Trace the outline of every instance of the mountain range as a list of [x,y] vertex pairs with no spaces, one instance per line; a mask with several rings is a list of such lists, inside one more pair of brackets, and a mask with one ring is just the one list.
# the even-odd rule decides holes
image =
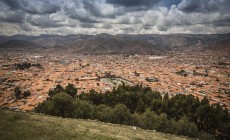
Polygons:
[[0,48],[10,49],[19,48],[42,48],[47,47],[59,50],[68,50],[72,53],[91,54],[161,54],[169,51],[184,50],[193,48],[214,49],[220,50],[225,49],[229,50],[230,46],[230,33],[228,34],[171,34],[163,35],[153,34],[137,35],[121,34],[117,35],[103,34],[93,35],[75,34],[63,36],[61,35],[44,35],[34,36],[22,35],[4,36],[0,36]]

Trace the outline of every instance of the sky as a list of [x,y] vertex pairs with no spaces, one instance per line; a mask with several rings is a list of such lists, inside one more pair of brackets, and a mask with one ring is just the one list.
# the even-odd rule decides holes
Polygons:
[[173,34],[177,33],[196,34],[213,34],[230,33],[230,0],[0,0],[0,35],[5,35],[24,34],[29,35],[52,34],[68,35],[69,34],[98,34],[102,33],[115,34]]

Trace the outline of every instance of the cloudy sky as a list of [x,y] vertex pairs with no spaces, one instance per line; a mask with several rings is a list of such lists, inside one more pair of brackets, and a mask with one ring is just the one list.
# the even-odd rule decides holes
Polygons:
[[230,33],[230,0],[0,0],[0,35],[26,34],[28,35],[51,34],[60,34],[64,35],[71,34],[97,34],[101,33],[118,34],[159,34],[182,33],[208,34],[213,33]]

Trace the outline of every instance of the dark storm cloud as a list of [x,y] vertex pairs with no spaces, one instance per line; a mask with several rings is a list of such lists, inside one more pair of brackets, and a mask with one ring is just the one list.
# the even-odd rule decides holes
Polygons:
[[60,10],[60,7],[55,0],[3,0],[2,2],[9,6],[12,10],[22,10],[28,13],[35,14],[48,14],[58,12],[56,11]]
[[47,27],[51,28],[56,27],[61,27],[66,25],[64,25],[59,23],[52,20],[49,16],[45,15],[41,16],[39,15],[35,15],[37,16],[31,16],[27,18],[27,22],[34,26],[38,26],[43,28],[47,28]]
[[122,8],[114,10],[116,8],[111,8],[113,6],[108,7],[111,9],[107,9],[109,4],[104,3],[104,0],[73,0],[69,1],[66,1],[64,7],[63,5],[63,9],[67,15],[71,18],[79,20],[80,22],[91,23],[96,23],[100,22],[100,20],[106,19],[117,18],[115,17],[124,14],[124,8]]
[[182,2],[178,5],[178,9],[182,11],[190,13],[195,12],[214,12],[218,11],[222,13],[230,12],[230,7],[229,9],[230,4],[230,0],[182,0]]
[[[195,21],[192,21],[188,20],[188,23],[192,25],[196,25],[197,24],[206,26],[207,25],[211,26],[214,28],[223,27],[225,26],[226,27],[230,25],[230,17],[229,12],[230,14],[230,7],[229,9],[230,4],[230,0],[182,0],[182,1],[179,5],[178,3],[177,9],[181,11],[185,14],[190,15],[196,15]],[[186,25],[186,23],[182,22],[180,22],[180,25]],[[178,20],[179,16],[177,19],[177,21],[183,21],[184,17],[182,19]],[[189,18],[192,20],[194,20],[195,19]],[[175,25],[175,23],[171,25]]]
[[21,11],[8,11],[10,12],[6,12],[5,11],[4,16],[0,16],[0,21],[10,22],[15,23],[23,23],[25,20],[25,13]]
[[77,20],[81,22],[88,23],[98,23],[98,19],[93,16],[94,14],[99,16],[100,15],[101,17],[100,10],[95,7],[93,3],[89,2],[85,2],[81,0],[73,0],[71,1],[66,1],[62,8],[66,15],[71,18]]
[[1,1],[10,7],[10,8],[15,9],[20,9],[21,5],[20,6],[20,1],[18,0],[3,0]]
[[106,2],[112,4],[119,5],[127,7],[137,6],[141,6],[150,7],[158,3],[160,0],[106,0]]
[[[4,29],[0,29],[0,33],[12,34],[17,33],[23,33],[28,32],[32,34],[35,33],[54,33],[56,32],[65,34],[70,33],[85,33],[92,34],[105,32],[114,34],[125,33],[198,33],[215,33],[230,32],[230,0],[0,0],[0,26],[6,27]],[[17,26],[17,31],[13,29]]]
[[5,4],[0,1],[0,21],[3,21],[13,23],[21,23],[25,21],[25,12],[20,10],[12,10],[7,7],[6,4]]
[[84,23],[98,23],[99,21],[95,18],[93,17],[88,13],[77,11],[66,8],[65,10],[65,14],[70,18],[77,20]]
[[98,7],[97,3],[93,0],[84,0],[83,3],[83,8],[92,15],[94,16],[101,17],[103,16],[103,13],[102,13],[100,8]]
[[223,16],[219,18],[218,19],[213,21],[214,22],[208,23],[211,24],[214,26],[218,27],[219,25],[219,27],[223,26],[227,26],[230,27],[230,15],[226,15],[228,16]]
[[160,2],[156,5],[158,6],[167,7],[169,9],[170,9],[172,5],[179,5],[177,4],[181,3],[182,0],[163,0],[159,1]]

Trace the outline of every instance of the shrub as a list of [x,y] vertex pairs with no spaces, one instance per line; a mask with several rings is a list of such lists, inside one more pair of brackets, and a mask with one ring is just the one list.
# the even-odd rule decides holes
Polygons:
[[74,118],[77,118],[88,119],[92,117],[92,115],[91,115],[94,109],[93,107],[89,102],[80,100],[78,99],[76,99],[73,104],[74,108]]
[[112,122],[114,123],[123,124],[129,124],[129,123],[131,116],[130,112],[126,106],[122,104],[117,104],[113,110],[113,114],[112,118],[113,118]]
[[198,129],[196,125],[195,124],[188,121],[188,118],[184,117],[182,117],[177,123],[176,121],[175,128],[175,134],[182,135],[184,135],[194,137],[197,135],[198,131]]

